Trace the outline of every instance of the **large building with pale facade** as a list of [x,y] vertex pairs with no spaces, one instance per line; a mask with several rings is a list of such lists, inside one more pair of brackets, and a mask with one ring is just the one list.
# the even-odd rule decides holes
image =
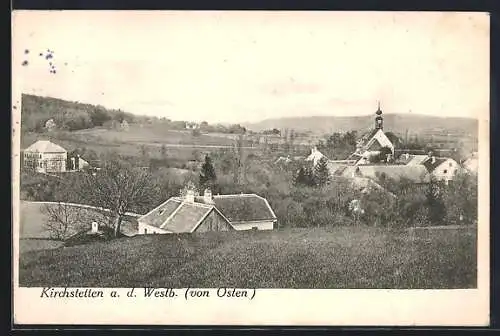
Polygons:
[[25,168],[34,170],[38,172],[51,173],[64,172],[66,171],[67,151],[62,147],[47,140],[38,140],[23,151],[23,167]]

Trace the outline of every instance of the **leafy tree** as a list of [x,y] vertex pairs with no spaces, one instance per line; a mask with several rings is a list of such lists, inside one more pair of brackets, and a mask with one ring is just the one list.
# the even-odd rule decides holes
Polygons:
[[125,119],[125,112],[124,112],[120,110],[119,110],[114,114],[113,119],[114,120],[120,123]]
[[437,225],[442,224],[446,210],[442,195],[443,189],[440,181],[437,181],[432,177],[426,193],[426,200],[425,204],[428,210],[428,218],[429,222],[433,225]]
[[201,170],[199,178],[200,189],[203,190],[206,188],[211,188],[212,190],[214,186],[216,181],[216,175],[214,167],[211,159],[207,154],[205,157],[205,161],[201,168]]
[[473,175],[459,172],[445,189],[443,196],[443,201],[446,208],[446,222],[450,224],[457,224],[455,225],[465,224],[470,225],[477,221],[478,209],[478,192],[477,177]]
[[301,166],[298,171],[294,181],[295,185],[300,186],[313,186],[314,184],[314,180],[313,176],[312,171],[309,167],[307,167]]
[[329,175],[329,170],[327,164],[327,159],[324,157],[322,157],[314,168],[314,180],[316,185],[319,186],[323,186],[327,184],[328,184],[330,178]]
[[103,126],[103,124],[112,118],[110,116],[103,107],[98,106],[91,112],[90,117],[93,125],[98,126]]

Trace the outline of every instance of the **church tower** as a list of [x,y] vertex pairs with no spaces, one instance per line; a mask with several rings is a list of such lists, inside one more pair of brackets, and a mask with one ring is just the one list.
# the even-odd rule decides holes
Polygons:
[[375,129],[379,129],[383,130],[383,121],[382,112],[380,108],[380,102],[378,102],[378,108],[376,112],[375,125]]

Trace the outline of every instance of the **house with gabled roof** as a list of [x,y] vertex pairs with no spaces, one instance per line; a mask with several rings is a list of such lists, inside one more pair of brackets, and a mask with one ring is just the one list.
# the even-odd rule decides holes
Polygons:
[[53,173],[66,171],[67,151],[62,147],[47,140],[38,140],[23,151],[23,165],[25,168],[32,169],[38,172],[45,172],[43,173],[51,172]]
[[193,190],[189,190],[184,197],[172,197],[165,202],[138,219],[138,234],[157,234],[180,233],[187,233],[213,231],[226,231],[234,229],[231,225],[228,219],[223,216],[210,199],[208,193],[203,201],[197,200]]
[[213,197],[213,200],[217,209],[225,216],[233,227],[237,230],[272,230],[277,222],[277,218],[268,201],[264,198],[255,194],[232,194],[228,195],[217,195]]
[[168,200],[138,219],[138,234],[145,234],[194,233],[196,232],[242,230],[272,230],[277,219],[267,200],[255,194],[214,195],[207,189],[202,196],[197,195],[194,190],[188,189],[184,197],[173,197]]
[[451,158],[443,157],[436,157],[431,155],[425,160],[420,164],[425,167],[429,173],[435,180],[439,181],[443,181],[447,183],[452,180],[460,169],[461,168],[458,162]]

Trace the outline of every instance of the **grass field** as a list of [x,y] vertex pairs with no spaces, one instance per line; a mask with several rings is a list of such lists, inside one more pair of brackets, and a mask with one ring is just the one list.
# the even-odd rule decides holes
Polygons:
[[115,150],[124,155],[129,155],[138,156],[141,152],[141,146],[145,146],[150,154],[154,156],[159,156],[162,143],[170,146],[167,149],[167,155],[189,159],[189,155],[196,149],[202,146],[230,146],[234,145],[233,137],[208,134],[202,134],[198,136],[194,136],[188,131],[169,130],[157,125],[146,125],[142,127],[138,125],[131,125],[129,130],[125,131],[121,130],[111,130],[103,128],[95,128],[70,132],[64,131],[40,134],[36,133],[22,133],[21,142],[21,149],[26,148],[37,140],[42,139],[49,138],[66,149],[71,150],[84,147],[99,153],[111,150]]
[[159,287],[219,287],[223,286],[247,288],[476,288],[476,230],[447,230],[417,231],[412,239],[406,231],[392,232],[366,227],[340,227],[328,229],[291,229],[282,231],[236,232],[210,233],[195,235],[157,235],[123,238],[108,242],[40,251],[28,251],[20,255],[20,286],[36,286]]
[[157,125],[146,125],[142,128],[138,125],[131,125],[129,131],[111,130],[103,128],[96,128],[69,132],[65,131],[46,133],[30,133],[22,132],[21,137],[21,149],[25,149],[30,145],[40,139],[49,139],[69,151],[82,148],[93,151],[99,155],[112,151],[127,156],[142,157],[144,147],[149,158],[162,158],[161,148],[164,143],[166,147],[165,153],[168,158],[181,164],[191,160],[198,159],[204,155],[217,151],[221,148],[229,149],[234,143],[233,136],[227,136],[208,134],[202,134],[194,137],[189,131],[183,131],[163,129]]

